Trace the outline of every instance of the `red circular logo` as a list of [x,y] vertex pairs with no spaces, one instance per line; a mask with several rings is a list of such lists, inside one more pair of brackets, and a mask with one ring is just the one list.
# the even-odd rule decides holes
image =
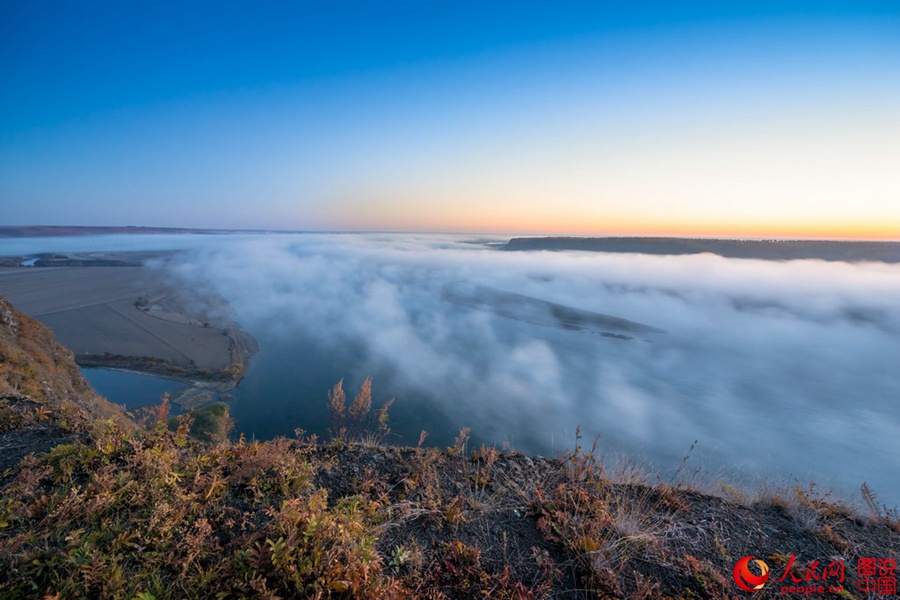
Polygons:
[[[735,582],[739,588],[745,591],[752,592],[761,589],[769,577],[769,567],[765,562],[752,556],[745,556],[736,563],[733,572],[733,577]],[[756,575],[750,571],[749,566],[752,561],[760,570],[761,575]]]

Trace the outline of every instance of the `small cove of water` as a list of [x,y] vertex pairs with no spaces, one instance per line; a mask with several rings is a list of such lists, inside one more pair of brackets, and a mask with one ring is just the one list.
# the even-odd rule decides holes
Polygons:
[[98,368],[81,368],[82,373],[94,389],[100,394],[115,404],[124,405],[127,410],[133,410],[143,406],[159,404],[166,393],[172,396],[184,387],[184,383],[174,380],[136,373]]

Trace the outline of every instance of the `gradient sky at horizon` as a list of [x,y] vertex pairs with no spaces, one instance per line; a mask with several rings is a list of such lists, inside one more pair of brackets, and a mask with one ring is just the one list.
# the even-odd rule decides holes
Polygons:
[[0,225],[132,225],[309,230],[432,231],[900,239],[900,3],[785,0],[780,2],[385,2],[375,3],[93,2],[89,3],[3,2],[0,14]]

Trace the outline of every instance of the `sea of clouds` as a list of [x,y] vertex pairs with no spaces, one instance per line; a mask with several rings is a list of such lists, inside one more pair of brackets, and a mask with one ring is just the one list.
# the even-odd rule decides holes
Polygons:
[[[588,441],[600,432],[602,451],[627,453],[637,461],[650,460],[664,473],[672,473],[695,439],[699,443],[689,462],[718,477],[723,469],[729,476],[833,484],[849,492],[865,480],[888,501],[900,502],[900,281],[900,264],[728,259],[712,255],[669,256],[567,252],[505,252],[487,244],[501,239],[434,235],[272,234],[268,235],[175,236],[165,242],[186,252],[151,266],[176,283],[215,291],[228,300],[237,320],[261,340],[304,340],[311,352],[341,356],[352,350],[358,373],[390,373],[390,395],[396,395],[395,416],[407,397],[425,398],[454,422],[471,426],[478,437],[524,451],[551,454],[572,446],[578,425]],[[566,329],[533,317],[541,302],[515,313],[494,305],[508,292],[555,304],[626,319],[659,329],[664,333],[629,333],[630,340],[602,336],[603,328]],[[121,236],[115,249],[147,249],[138,236]],[[147,236],[152,248],[160,248],[164,238]],[[92,250],[87,239],[72,250]]]
[[[345,348],[361,349],[362,370],[390,372],[401,401],[403,390],[430,398],[457,422],[468,423],[480,436],[525,451],[549,453],[572,445],[577,425],[588,438],[599,432],[612,448],[654,460],[663,470],[676,466],[694,440],[700,440],[693,461],[708,468],[806,481],[813,477],[851,489],[864,480],[900,501],[897,476],[900,442],[900,265],[803,260],[783,262],[727,259],[712,255],[671,256],[562,252],[507,252],[485,245],[483,239],[446,236],[309,234],[222,238],[195,248],[164,267],[178,280],[217,291],[228,300],[242,324],[257,335],[313,339],[317,352],[341,353]],[[664,333],[633,334],[631,341],[600,336],[602,328],[564,329],[491,309],[491,294],[482,302],[456,303],[454,297],[479,298],[487,290],[513,293],[582,310],[614,316],[662,329]]]

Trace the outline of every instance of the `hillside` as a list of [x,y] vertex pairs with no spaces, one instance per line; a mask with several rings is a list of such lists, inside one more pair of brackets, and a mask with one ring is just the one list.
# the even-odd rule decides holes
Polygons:
[[[168,419],[165,402],[145,426],[138,426],[88,388],[71,358],[46,329],[0,300],[1,401],[3,457],[46,452],[23,460],[0,480],[0,596],[4,598],[517,598],[744,598],[732,575],[740,558],[755,555],[771,568],[769,580],[753,597],[864,597],[857,568],[859,558],[898,559],[900,519],[865,489],[866,510],[858,511],[817,492],[814,486],[755,495],[721,484],[715,493],[635,474],[639,469],[612,472],[581,446],[555,460],[487,448],[468,449],[465,430],[451,448],[397,448],[379,444],[389,427],[386,409],[372,412],[369,382],[349,405],[339,384],[329,399],[337,437],[323,443],[298,431],[296,438],[261,442],[223,439],[223,430],[204,428],[203,442],[195,434],[206,414]],[[838,586],[837,565],[845,566],[841,594],[809,593],[810,585]],[[17,445],[17,436],[43,432],[43,445]],[[787,584],[805,589],[781,594]]]
[[127,429],[129,421],[123,410],[95,393],[81,374],[70,351],[56,341],[51,331],[37,321],[13,308],[5,298],[0,297],[0,451],[0,473],[15,465],[28,453],[46,451],[61,441],[72,439],[87,432],[97,419],[110,419]]

